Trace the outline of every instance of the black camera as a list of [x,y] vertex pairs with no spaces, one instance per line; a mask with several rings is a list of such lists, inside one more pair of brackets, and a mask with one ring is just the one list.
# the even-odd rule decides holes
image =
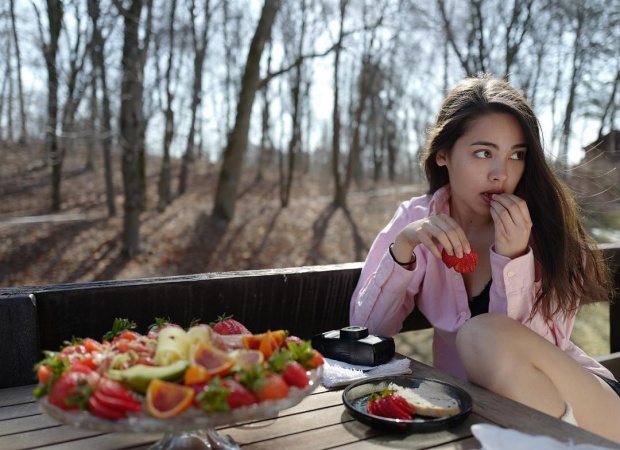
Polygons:
[[349,326],[339,330],[335,330],[315,335],[312,339],[312,346],[326,357],[332,359],[356,365],[375,366],[389,362],[395,354],[395,346],[394,339],[390,337],[386,337],[370,335],[367,328],[359,326]]

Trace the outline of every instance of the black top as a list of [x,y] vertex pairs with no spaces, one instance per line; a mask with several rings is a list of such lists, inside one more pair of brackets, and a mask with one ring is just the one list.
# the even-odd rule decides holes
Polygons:
[[486,285],[482,291],[477,295],[471,298],[469,302],[469,306],[471,313],[471,317],[484,313],[488,313],[489,308],[490,294],[490,289],[492,282],[492,278]]

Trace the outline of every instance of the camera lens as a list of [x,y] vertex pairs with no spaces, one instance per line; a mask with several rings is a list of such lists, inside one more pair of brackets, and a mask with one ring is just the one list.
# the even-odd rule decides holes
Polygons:
[[366,327],[356,326],[351,326],[340,329],[340,338],[344,340],[357,340],[362,339],[369,336],[368,330]]

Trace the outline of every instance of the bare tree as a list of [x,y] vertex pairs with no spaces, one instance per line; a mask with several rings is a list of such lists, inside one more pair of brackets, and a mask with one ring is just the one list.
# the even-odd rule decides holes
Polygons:
[[[361,135],[364,124],[364,116],[369,96],[375,101],[380,93],[372,87],[377,83],[380,70],[375,70],[377,65],[372,62],[374,48],[380,26],[384,19],[382,12],[384,8],[378,7],[379,14],[374,23],[369,23],[370,8],[365,8],[364,21],[364,28],[366,31],[364,34],[364,46],[360,68],[360,75],[358,81],[358,87],[357,104],[353,119],[353,129],[344,182],[342,187],[343,193],[345,199],[356,171],[360,166],[361,141]],[[381,148],[380,144],[372,147],[376,149]],[[377,6],[376,4],[372,8],[373,12]],[[380,55],[382,53],[380,49],[377,53]]]
[[[100,13],[99,0],[88,0],[88,11],[92,25],[92,34],[90,46],[91,57],[95,79],[99,79],[101,83],[102,107],[102,127],[101,131],[103,138],[103,148],[104,178],[106,189],[106,201],[108,209],[108,214],[111,218],[116,215],[115,196],[112,175],[112,165],[111,152],[112,142],[111,119],[111,112],[106,69],[104,59],[105,40],[103,38],[99,19]],[[96,90],[94,80],[93,82],[93,90]],[[92,94],[96,98],[96,91]]]
[[62,27],[63,9],[62,0],[47,0],[48,40],[43,30],[42,18],[37,6],[33,4],[37,15],[42,48],[48,75],[47,110],[47,119],[45,137],[47,159],[52,168],[52,174],[51,207],[52,211],[60,211],[60,192],[53,187],[60,185],[62,155],[58,143],[57,129],[58,125],[58,79],[57,58],[59,37]]
[[122,63],[123,67],[123,76],[121,88],[120,136],[123,153],[122,162],[124,189],[125,194],[122,251],[125,256],[132,257],[140,252],[140,214],[143,204],[142,171],[144,167],[141,153],[144,148],[144,130],[145,126],[143,112],[143,71],[151,33],[152,0],[146,0],[147,10],[147,19],[144,31],[144,42],[140,43],[140,20],[145,0],[132,0],[128,8],[122,5],[120,0],[112,0],[124,19],[124,37]]
[[339,86],[340,68],[340,60],[344,38],[346,34],[344,28],[344,23],[348,0],[340,0],[339,7],[340,16],[339,17],[339,32],[335,47],[334,62],[333,89],[334,93],[333,102],[332,127],[332,173],[334,180],[334,205],[346,206],[346,193],[341,182],[340,167],[340,142],[341,138],[340,133],[341,129],[340,106],[340,90]]
[[247,147],[251,112],[257,90],[259,86],[260,62],[264,47],[271,34],[271,29],[280,5],[280,0],[265,0],[262,10],[260,19],[257,26],[249,49],[238,102],[235,123],[233,129],[228,135],[228,139],[224,154],[224,158],[219,176],[214,202],[212,217],[228,223],[234,216],[235,202],[240,180],[244,157]]
[[[290,195],[297,158],[301,151],[302,140],[301,131],[301,94],[303,67],[303,63],[296,66],[292,73],[290,81],[290,88],[292,108],[291,115],[291,127],[292,131],[288,146],[287,157],[288,167],[284,169],[284,155],[280,152],[280,201],[283,208],[288,206],[290,199]],[[301,0],[300,8],[299,15],[299,30],[297,30],[296,20],[292,17],[294,14],[291,10],[287,10],[288,14],[283,25],[284,31],[285,47],[288,54],[294,60],[302,56],[306,31],[306,19],[307,13],[305,0]]]
[[595,29],[600,25],[600,20],[606,13],[606,8],[594,1],[586,0],[579,0],[568,4],[562,3],[558,5],[564,13],[568,15],[569,31],[573,40],[573,44],[571,50],[570,79],[566,95],[566,104],[562,122],[561,134],[557,164],[561,167],[568,167],[568,160],[569,142],[571,137],[574,117],[576,113],[578,98],[578,88],[582,82],[589,65],[593,62],[594,56],[601,50],[591,30]]
[[[61,191],[61,173],[66,153],[73,151],[73,144],[75,140],[75,118],[77,110],[82,99],[87,86],[87,81],[83,76],[83,69],[87,54],[87,45],[85,45],[82,38],[86,33],[86,29],[82,27],[83,18],[81,12],[81,2],[69,2],[74,12],[73,19],[75,23],[76,31],[73,35],[74,40],[73,45],[69,44],[69,66],[66,72],[67,77],[66,84],[66,95],[61,116],[61,134],[62,138],[59,143],[59,156],[53,166],[53,170],[58,170],[58,176],[53,178],[53,187],[54,197],[58,203],[58,209],[60,209]],[[72,38],[66,37],[68,41]]]
[[190,124],[185,152],[182,158],[178,189],[179,195],[185,193],[187,189],[189,167],[191,163],[196,155],[196,125],[198,109],[201,106],[203,89],[202,84],[202,76],[204,63],[208,45],[208,40],[212,14],[210,0],[205,0],[204,13],[202,28],[198,29],[198,24],[195,0],[190,0],[190,12],[191,16],[190,27],[194,53],[192,94],[190,116]]
[[173,59],[175,48],[174,44],[175,40],[175,21],[177,0],[171,0],[170,6],[168,31],[169,49],[164,84],[165,82],[165,118],[162,162],[158,186],[158,192],[159,196],[158,203],[158,211],[162,213],[170,202],[171,188],[171,172],[170,149],[174,133],[174,120],[173,103],[174,95],[172,91]]
[[601,124],[598,133],[598,137],[600,140],[603,136],[606,123],[609,122],[609,129],[610,131],[614,130],[614,121],[617,111],[618,107],[618,103],[616,99],[620,82],[620,70],[617,70],[615,79],[614,79],[608,101],[605,105],[602,115],[601,120]]
[[[263,180],[263,170],[270,160],[274,150],[271,138],[270,137],[270,107],[269,84],[264,84],[260,89],[263,102],[262,104],[261,125],[261,138],[257,166],[256,180],[257,182]],[[268,73],[271,71],[272,55],[273,46],[269,44],[269,50],[267,60],[266,69]]]
[[22,69],[21,54],[18,37],[15,16],[15,4],[14,0],[10,0],[10,11],[12,30],[12,34],[16,60],[16,67],[20,117],[20,136],[18,141],[21,145],[25,145],[27,141],[27,133],[26,118],[23,89],[22,76]]
[[[536,0],[512,0],[512,8],[505,1],[485,0],[471,0],[454,4],[454,8],[450,11],[447,0],[437,0],[438,7],[444,31],[445,38],[456,56],[464,72],[468,75],[474,75],[481,72],[495,72],[501,75],[509,75],[528,34],[531,30],[533,25],[533,8]],[[504,13],[509,8],[510,13]],[[503,47],[503,54],[499,49]]]

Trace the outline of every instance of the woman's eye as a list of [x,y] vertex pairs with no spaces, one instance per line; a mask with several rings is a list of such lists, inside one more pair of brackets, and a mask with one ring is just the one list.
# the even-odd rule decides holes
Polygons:
[[514,153],[513,153],[510,158],[516,160],[521,160],[525,158],[525,152],[523,151],[518,151]]
[[491,156],[491,152],[488,150],[479,150],[475,152],[474,155],[479,158],[488,158]]

